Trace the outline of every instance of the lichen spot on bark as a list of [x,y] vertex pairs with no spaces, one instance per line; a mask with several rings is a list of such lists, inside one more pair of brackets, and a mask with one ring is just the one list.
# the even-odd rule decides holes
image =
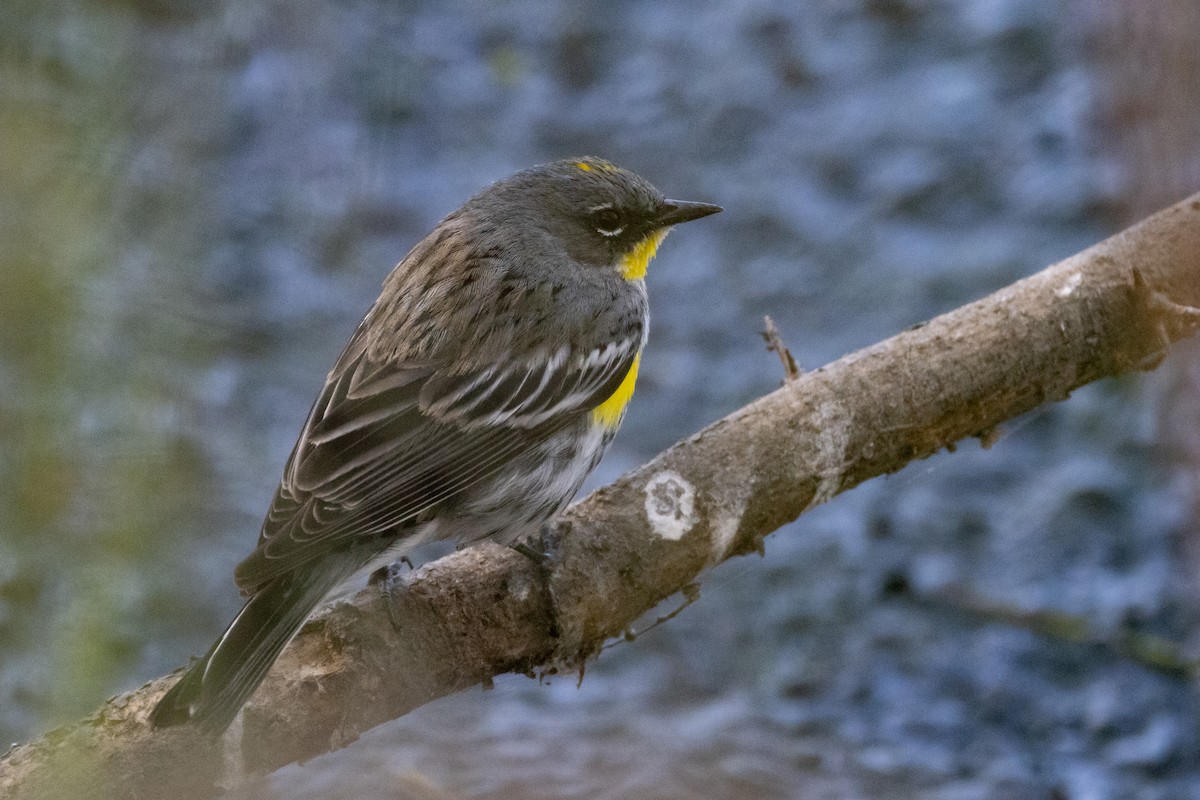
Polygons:
[[694,526],[696,520],[694,488],[679,474],[671,470],[665,470],[655,474],[647,483],[644,489],[646,514],[652,530],[664,539],[678,540]]

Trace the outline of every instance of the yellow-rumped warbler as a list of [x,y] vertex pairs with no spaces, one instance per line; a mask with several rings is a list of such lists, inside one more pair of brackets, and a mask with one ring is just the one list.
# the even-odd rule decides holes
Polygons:
[[329,374],[295,445],[261,531],[257,548],[235,570],[236,583],[249,599],[222,636],[162,699],[150,715],[155,727],[194,722],[211,733],[223,732],[316,605],[335,588],[356,576],[393,562],[422,542],[451,537],[465,543],[488,539],[508,543],[538,530],[566,506],[609,446],[633,392],[648,323],[645,268],[671,226],[721,211],[716,205],[669,200],[643,178],[600,159],[584,157],[528,168],[481,191],[445,219],[399,263]]

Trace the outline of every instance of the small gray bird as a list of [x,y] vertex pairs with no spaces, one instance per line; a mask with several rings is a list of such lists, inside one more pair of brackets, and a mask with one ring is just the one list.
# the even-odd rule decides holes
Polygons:
[[396,560],[423,542],[450,538],[466,544],[486,539],[508,544],[537,531],[564,509],[609,446],[632,395],[648,324],[645,269],[671,226],[721,211],[713,204],[669,200],[643,178],[600,159],[585,156],[529,168],[484,189],[447,217],[398,264],[326,379],[294,447],[252,553],[236,569],[235,580],[248,601],[223,634],[160,701],[149,717],[156,728],[190,722],[215,735],[224,731],[314,608],[339,585]]

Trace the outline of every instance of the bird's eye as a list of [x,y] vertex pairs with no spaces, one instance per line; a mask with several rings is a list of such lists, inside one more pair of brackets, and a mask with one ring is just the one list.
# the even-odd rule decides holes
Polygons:
[[623,219],[621,213],[611,206],[603,206],[592,211],[592,222],[599,234],[606,237],[614,237],[620,235],[624,229]]

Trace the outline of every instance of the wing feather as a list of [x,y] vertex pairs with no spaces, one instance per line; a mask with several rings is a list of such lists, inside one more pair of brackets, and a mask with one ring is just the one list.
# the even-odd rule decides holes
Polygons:
[[366,346],[367,317],[330,374],[309,415],[264,522],[258,548],[237,567],[236,583],[250,593],[271,579],[362,539],[393,534],[428,514],[452,507],[467,491],[603,402],[621,383],[641,348],[641,338],[628,338],[579,353],[563,347],[533,359],[516,359],[497,365],[452,374],[429,364],[371,359]]

